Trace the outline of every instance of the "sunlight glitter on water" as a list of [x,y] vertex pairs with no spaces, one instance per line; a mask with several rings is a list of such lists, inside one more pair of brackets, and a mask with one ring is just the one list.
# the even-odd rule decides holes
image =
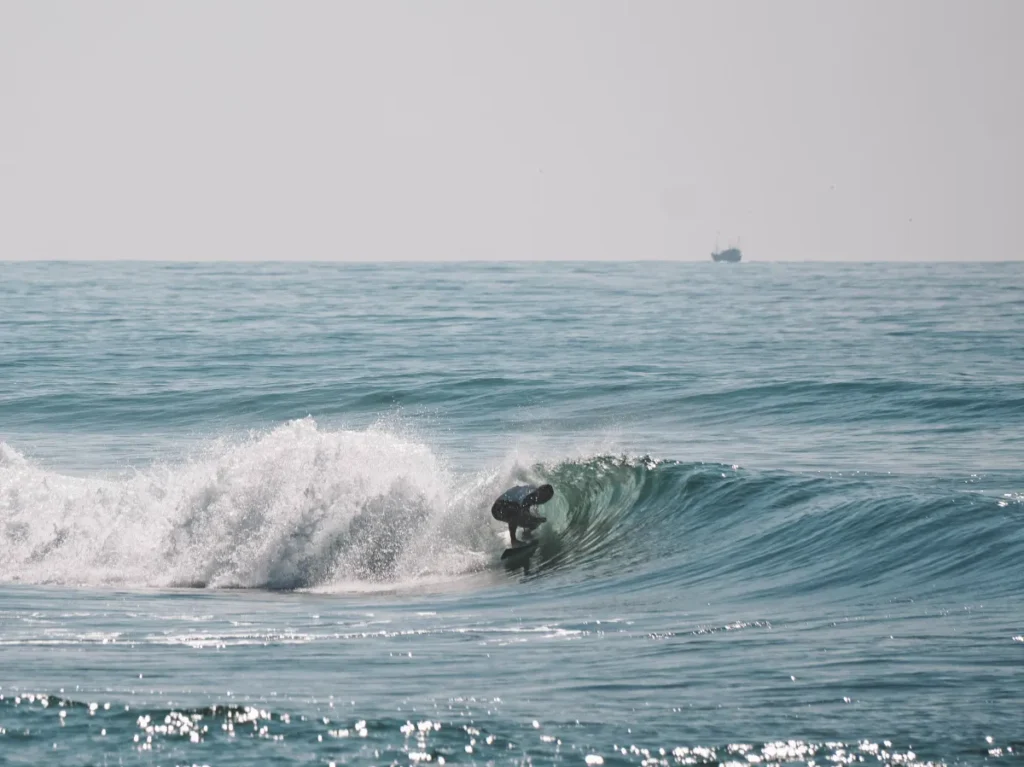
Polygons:
[[[572,727],[548,727],[535,720],[510,739],[471,724],[458,724],[430,718],[400,722],[354,718],[337,722],[326,716],[314,718],[253,705],[212,706],[207,708],[131,714],[128,707],[107,701],[94,701],[84,704],[43,693],[0,691],[0,704],[12,705],[7,714],[17,723],[20,710],[56,709],[51,726],[35,717],[23,734],[39,728],[59,747],[73,748],[84,737],[112,738],[111,747],[146,752],[164,751],[188,758],[189,750],[213,742],[225,756],[235,745],[255,738],[306,749],[314,742],[318,753],[344,762],[350,756],[444,764],[464,755],[496,762],[532,763],[537,757],[574,754],[589,766],[605,764],[612,756],[615,761],[647,767],[673,767],[677,765],[721,765],[729,767],[756,765],[801,765],[873,763],[906,767],[934,767],[945,763],[920,760],[912,748],[898,749],[891,741],[866,739],[853,743],[834,741],[818,743],[795,739],[773,741],[761,744],[733,743],[722,745],[671,745],[613,744],[606,751],[588,738],[572,737]],[[998,744],[988,736],[983,753],[991,759],[1017,756],[1013,743]],[[86,724],[93,717],[103,718],[101,727]],[[1,736],[20,728],[16,725],[0,731]],[[69,731],[67,737],[56,734],[62,729]],[[390,734],[400,736],[397,744]]]

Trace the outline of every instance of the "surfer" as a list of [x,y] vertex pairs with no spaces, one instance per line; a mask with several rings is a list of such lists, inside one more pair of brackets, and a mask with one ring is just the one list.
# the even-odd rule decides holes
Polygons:
[[492,515],[495,519],[508,524],[512,547],[517,544],[516,533],[518,526],[530,532],[547,520],[536,514],[531,507],[545,503],[553,497],[554,491],[550,483],[538,487],[526,485],[514,487],[504,492],[494,503],[491,510]]

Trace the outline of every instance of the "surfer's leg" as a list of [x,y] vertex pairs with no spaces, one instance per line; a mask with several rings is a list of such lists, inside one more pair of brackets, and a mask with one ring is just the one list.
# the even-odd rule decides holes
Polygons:
[[515,545],[517,542],[516,536],[517,524],[512,522],[508,523],[510,533],[511,545]]

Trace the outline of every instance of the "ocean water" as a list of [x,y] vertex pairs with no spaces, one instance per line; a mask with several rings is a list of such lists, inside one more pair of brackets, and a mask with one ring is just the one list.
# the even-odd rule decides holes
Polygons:
[[[244,264],[0,263],[0,764],[120,765],[379,764],[1015,764],[1024,749],[1024,264]],[[525,481],[555,486],[535,553],[527,561],[501,562],[508,535],[488,510],[505,488]]]

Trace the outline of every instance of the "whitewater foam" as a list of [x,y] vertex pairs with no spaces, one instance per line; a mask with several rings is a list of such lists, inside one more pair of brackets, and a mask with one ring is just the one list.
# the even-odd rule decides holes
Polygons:
[[179,464],[160,464],[113,479],[70,477],[37,466],[8,445],[0,442],[0,580],[11,582],[146,587],[178,586],[292,588],[361,586],[374,583],[401,584],[423,578],[453,576],[486,568],[500,544],[486,509],[501,482],[501,471],[457,477],[428,446],[376,427],[363,431],[329,431],[306,417],[236,441],[220,440],[207,445],[201,454]]

